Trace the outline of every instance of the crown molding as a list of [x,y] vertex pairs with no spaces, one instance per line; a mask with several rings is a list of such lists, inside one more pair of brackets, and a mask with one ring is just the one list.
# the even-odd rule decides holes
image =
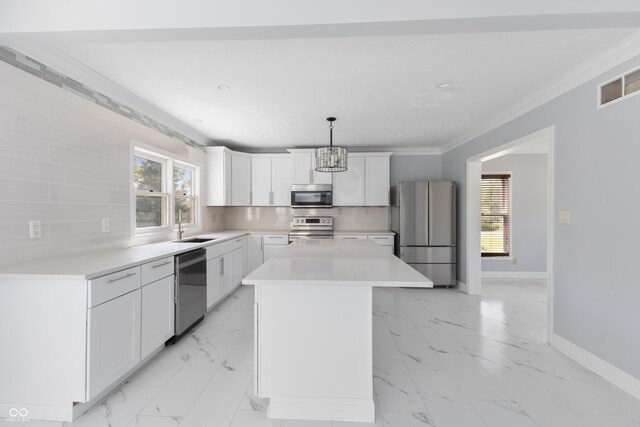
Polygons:
[[151,118],[162,124],[179,132],[202,146],[206,146],[211,142],[210,138],[203,134],[161,109],[157,107],[107,78],[91,68],[79,62],[53,46],[30,43],[20,43],[9,47],[44,64],[60,73],[70,77],[85,85],[110,97],[122,104]]
[[492,130],[497,128],[527,113],[610,70],[615,67],[635,57],[640,55],[640,30],[636,30],[604,52],[592,58],[586,62],[563,75],[559,78],[500,113],[486,123],[467,131],[441,147],[441,151],[443,154],[459,147]]

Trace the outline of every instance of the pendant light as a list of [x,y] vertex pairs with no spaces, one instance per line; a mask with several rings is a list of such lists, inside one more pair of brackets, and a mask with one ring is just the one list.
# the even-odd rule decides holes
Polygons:
[[315,156],[316,164],[315,171],[320,172],[343,172],[347,170],[347,160],[348,150],[344,147],[334,147],[332,142],[333,132],[333,122],[337,119],[334,117],[329,117],[326,119],[330,124],[329,128],[330,130],[330,145],[327,147],[320,147],[315,150]]

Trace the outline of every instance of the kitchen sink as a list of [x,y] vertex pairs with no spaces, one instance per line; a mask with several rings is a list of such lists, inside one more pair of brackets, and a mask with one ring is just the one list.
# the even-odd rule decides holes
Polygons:
[[197,237],[195,238],[186,239],[182,240],[177,240],[173,242],[177,243],[202,243],[212,241],[216,239],[214,238],[201,238]]

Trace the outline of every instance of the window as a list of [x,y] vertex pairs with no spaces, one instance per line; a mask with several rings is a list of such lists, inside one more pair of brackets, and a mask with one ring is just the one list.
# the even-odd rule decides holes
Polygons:
[[511,213],[511,195],[510,182],[511,178],[510,174],[488,174],[482,175],[481,188],[481,249],[483,257],[505,257],[510,256],[510,251],[511,237],[510,233]]
[[195,216],[196,208],[196,198],[194,194],[194,168],[177,162],[173,169],[173,190],[175,197],[174,224],[178,224],[179,221],[183,224],[196,224]]
[[133,189],[135,193],[135,201],[133,209],[135,208],[135,229],[134,234],[145,234],[157,232],[167,232],[177,228],[177,223],[182,222],[183,226],[190,226],[195,227],[199,225],[198,204],[198,168],[171,158],[139,147],[135,147],[133,158]]

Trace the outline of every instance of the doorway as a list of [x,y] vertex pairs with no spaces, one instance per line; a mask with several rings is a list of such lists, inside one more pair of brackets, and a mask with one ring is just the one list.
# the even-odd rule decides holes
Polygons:
[[554,128],[551,126],[471,157],[467,161],[466,206],[466,216],[464,225],[466,237],[466,245],[464,249],[466,257],[466,276],[467,282],[462,290],[470,294],[477,295],[482,293],[481,223],[481,193],[482,163],[510,154],[517,153],[522,147],[538,145],[539,149],[546,148],[547,154],[547,187],[546,196],[547,200],[546,219],[546,271],[547,295],[548,338],[552,335],[553,327],[553,205],[553,160]]

